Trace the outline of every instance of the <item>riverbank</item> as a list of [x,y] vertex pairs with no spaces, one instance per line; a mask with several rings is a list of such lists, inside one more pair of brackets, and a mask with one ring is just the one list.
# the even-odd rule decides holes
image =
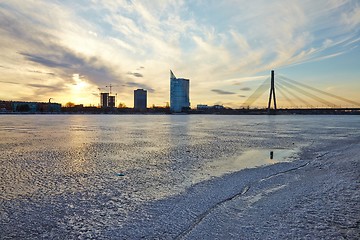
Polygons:
[[305,164],[298,165],[283,171],[278,171],[249,185],[245,192],[220,204],[210,212],[198,223],[182,235],[186,239],[323,239],[360,239],[360,209],[359,176],[360,164],[359,155],[360,143],[353,143],[335,150],[328,149],[322,153],[315,159],[308,161],[301,161]]
[[18,115],[23,114],[27,115],[32,114],[56,114],[93,115],[100,115],[104,114],[111,115],[157,115],[161,114],[172,115],[360,115],[360,108],[297,108],[270,110],[264,108],[256,109],[233,109],[229,108],[213,109],[201,110],[195,109],[191,109],[184,112],[171,112],[169,108],[159,107],[153,108],[149,108],[143,111],[139,111],[132,108],[108,108],[86,107],[73,107],[67,108],[63,107],[57,111],[40,111],[36,110],[30,111],[13,111],[12,109],[0,111],[0,115]]

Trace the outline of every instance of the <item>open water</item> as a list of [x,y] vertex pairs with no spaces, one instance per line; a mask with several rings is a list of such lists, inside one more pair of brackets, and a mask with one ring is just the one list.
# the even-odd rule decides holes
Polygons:
[[[220,177],[247,168],[295,160],[301,157],[309,146],[320,145],[327,141],[347,139],[360,134],[360,122],[358,116],[228,116],[206,115],[0,115],[0,239],[15,238],[39,239],[44,238],[58,239],[69,238],[98,238],[104,235],[104,230],[120,226],[132,221],[140,221],[147,217],[145,212],[136,213],[144,205],[184,193],[195,184]],[[275,158],[270,159],[269,154],[272,150]]]

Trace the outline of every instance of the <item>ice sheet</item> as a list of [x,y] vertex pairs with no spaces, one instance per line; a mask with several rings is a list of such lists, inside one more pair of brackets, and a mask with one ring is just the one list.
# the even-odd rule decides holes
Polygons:
[[[235,200],[245,194],[249,201],[253,195],[258,203],[266,202],[272,194],[288,190],[291,185],[286,181],[263,188],[265,192],[261,192],[262,186],[285,175],[280,173],[302,166],[312,160],[330,159],[349,159],[355,172],[359,164],[345,151],[335,152],[336,148],[359,142],[360,122],[357,116],[206,116],[184,115],[171,116],[57,115],[0,115],[0,188],[0,230],[2,238],[56,239],[71,238],[121,239],[156,238],[164,239],[200,237],[202,233],[201,228],[213,226],[205,221],[215,218],[213,213],[220,210],[221,222],[228,218],[221,211],[230,212],[230,217],[237,214],[231,209],[240,209],[245,206]],[[350,186],[343,200],[339,197],[334,200],[339,209],[353,196],[351,190],[354,186],[340,175],[331,175],[330,179],[339,179],[339,185]],[[245,227],[238,232],[228,231],[214,220],[214,234],[240,234],[250,230]],[[342,225],[351,232],[354,216],[346,212],[340,217],[349,225]],[[269,214],[258,209],[254,212],[250,211],[249,220],[263,219],[261,214]],[[299,180],[297,188],[302,189],[301,175],[294,174],[292,181]],[[276,158],[270,161],[267,155],[273,149]],[[275,189],[284,185],[281,189],[267,193],[265,189]],[[259,230],[259,237],[269,229]],[[272,164],[261,168],[255,168],[265,163]],[[263,226],[258,222],[248,227]],[[286,193],[278,201],[286,201]],[[233,208],[226,207],[234,200]],[[331,170],[331,164],[322,166]],[[352,212],[358,213],[355,205]],[[337,189],[336,185],[327,190]],[[311,188],[311,192],[316,192],[316,188]],[[322,179],[313,179],[321,183]],[[258,187],[260,192],[254,192]],[[289,196],[293,194],[289,189]]]

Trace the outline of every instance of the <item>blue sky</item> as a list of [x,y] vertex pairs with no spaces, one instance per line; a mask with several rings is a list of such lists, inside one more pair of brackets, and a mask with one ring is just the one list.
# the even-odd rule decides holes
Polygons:
[[[69,101],[77,103],[99,105],[98,87],[105,91],[110,83],[114,85],[113,92],[118,94],[118,101],[133,107],[133,90],[137,88],[147,88],[149,105],[165,105],[169,100],[169,68],[178,76],[190,79],[190,100],[193,108],[198,104],[221,104],[232,107],[240,107],[251,93],[270,75],[270,70],[275,69],[276,73],[360,103],[360,1],[350,0],[274,0],[180,1],[164,0],[158,1],[102,0],[60,1],[10,0],[0,2],[0,100],[46,101],[50,98],[64,104]],[[266,105],[267,93],[254,104],[258,106]],[[288,105],[279,93],[279,105]]]

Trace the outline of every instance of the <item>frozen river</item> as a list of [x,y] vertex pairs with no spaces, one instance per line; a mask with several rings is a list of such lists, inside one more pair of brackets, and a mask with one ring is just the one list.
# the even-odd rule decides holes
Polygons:
[[[233,116],[199,115],[0,115],[0,239],[15,238],[42,239],[87,238],[101,238],[128,239],[151,236],[156,231],[165,238],[173,238],[179,235],[184,227],[192,222],[194,212],[180,211],[184,216],[166,221],[174,210],[169,203],[180,196],[184,199],[193,191],[194,187],[210,181],[213,186],[235,173],[243,169],[284,162],[291,162],[298,159],[311,159],[317,156],[313,150],[335,143],[340,143],[360,137],[360,122],[358,116]],[[199,215],[202,207],[206,205],[206,199],[192,199],[193,203],[199,200]],[[146,222],[157,218],[155,226]],[[269,158],[270,151],[274,152],[274,159]],[[219,195],[223,190],[217,189]]]

